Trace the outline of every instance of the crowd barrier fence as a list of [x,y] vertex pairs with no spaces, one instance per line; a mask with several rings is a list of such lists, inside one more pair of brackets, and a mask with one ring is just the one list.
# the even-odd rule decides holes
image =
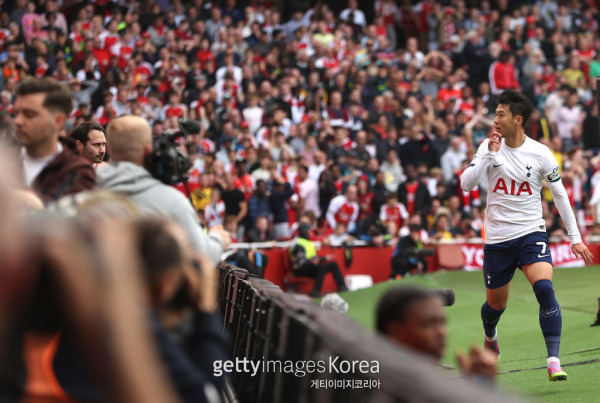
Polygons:
[[[236,369],[229,374],[229,379],[239,401],[243,403],[266,402],[296,403],[311,402],[327,403],[332,402],[378,402],[478,402],[485,401],[489,403],[513,401],[512,397],[502,396],[465,380],[444,373],[428,360],[396,345],[366,329],[344,315],[321,308],[305,296],[283,292],[279,287],[267,280],[250,275],[244,270],[222,262],[219,266],[219,310],[223,326],[233,338],[233,361],[248,363],[249,370]],[[251,368],[254,363],[258,369],[255,373]],[[309,373],[308,367],[315,369]]]

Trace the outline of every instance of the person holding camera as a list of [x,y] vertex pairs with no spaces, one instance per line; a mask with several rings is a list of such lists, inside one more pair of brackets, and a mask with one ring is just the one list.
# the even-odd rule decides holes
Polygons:
[[223,251],[229,247],[230,235],[220,226],[212,227],[208,234],[202,231],[196,212],[188,199],[181,193],[174,188],[166,185],[151,176],[150,172],[144,168],[146,160],[152,149],[152,131],[149,125],[143,118],[134,116],[122,116],[111,121],[107,128],[107,141],[111,154],[111,163],[97,169],[98,186],[107,188],[130,197],[143,215],[156,215],[169,217],[183,227],[195,249],[204,253],[214,262],[218,262]]
[[409,224],[409,234],[401,238],[398,242],[395,250],[392,255],[391,263],[392,269],[390,276],[390,278],[399,278],[411,273],[416,269],[419,273],[423,273],[427,271],[428,264],[422,252],[423,250],[423,243],[421,237],[421,228],[415,224]]
[[[142,271],[145,278],[146,289],[150,295],[152,331],[164,366],[182,401],[187,402],[212,402],[215,396],[220,394],[225,388],[225,378],[215,376],[212,369],[213,362],[225,360],[231,355],[230,337],[222,331],[217,312],[218,271],[210,259],[192,248],[184,231],[177,223],[161,218],[143,218],[133,222],[133,230],[139,251]],[[264,258],[264,267],[259,262],[254,264],[263,269],[268,260]]]

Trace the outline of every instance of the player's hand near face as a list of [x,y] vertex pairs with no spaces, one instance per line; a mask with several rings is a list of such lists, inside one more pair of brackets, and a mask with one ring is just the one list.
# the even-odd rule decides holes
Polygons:
[[500,149],[502,138],[501,134],[497,131],[495,129],[493,123],[491,126],[491,133],[489,139],[488,147],[489,151],[497,152]]
[[575,244],[571,246],[571,249],[573,253],[577,258],[581,258],[584,259],[586,265],[591,265],[593,262],[593,256],[592,254],[587,247],[583,242],[580,242]]

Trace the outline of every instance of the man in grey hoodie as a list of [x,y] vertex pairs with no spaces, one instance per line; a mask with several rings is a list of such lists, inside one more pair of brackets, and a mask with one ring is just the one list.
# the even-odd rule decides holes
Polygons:
[[153,177],[144,167],[144,160],[151,150],[152,146],[152,131],[148,123],[142,118],[134,116],[123,116],[111,121],[107,128],[107,141],[111,156],[111,163],[101,167],[97,170],[97,186],[107,188],[129,197],[137,206],[142,215],[157,215],[169,217],[180,224],[186,231],[194,248],[210,257],[213,262],[218,262],[223,251],[228,248],[230,241],[230,235],[221,227],[213,227],[207,235],[201,228],[195,210],[187,198],[177,190],[164,184]]

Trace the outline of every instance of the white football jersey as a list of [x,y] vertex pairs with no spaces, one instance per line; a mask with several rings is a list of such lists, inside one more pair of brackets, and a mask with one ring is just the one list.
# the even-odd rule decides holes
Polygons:
[[[560,180],[559,165],[548,147],[526,136],[525,142],[519,148],[512,148],[506,145],[503,138],[499,152],[492,158],[487,169],[488,181],[487,207],[485,221],[485,243],[492,244],[502,242],[517,238],[536,231],[545,231],[545,224],[542,214],[541,193],[543,181],[556,182]],[[485,163],[489,161],[488,138],[481,143],[470,167],[474,167],[477,163]]]

